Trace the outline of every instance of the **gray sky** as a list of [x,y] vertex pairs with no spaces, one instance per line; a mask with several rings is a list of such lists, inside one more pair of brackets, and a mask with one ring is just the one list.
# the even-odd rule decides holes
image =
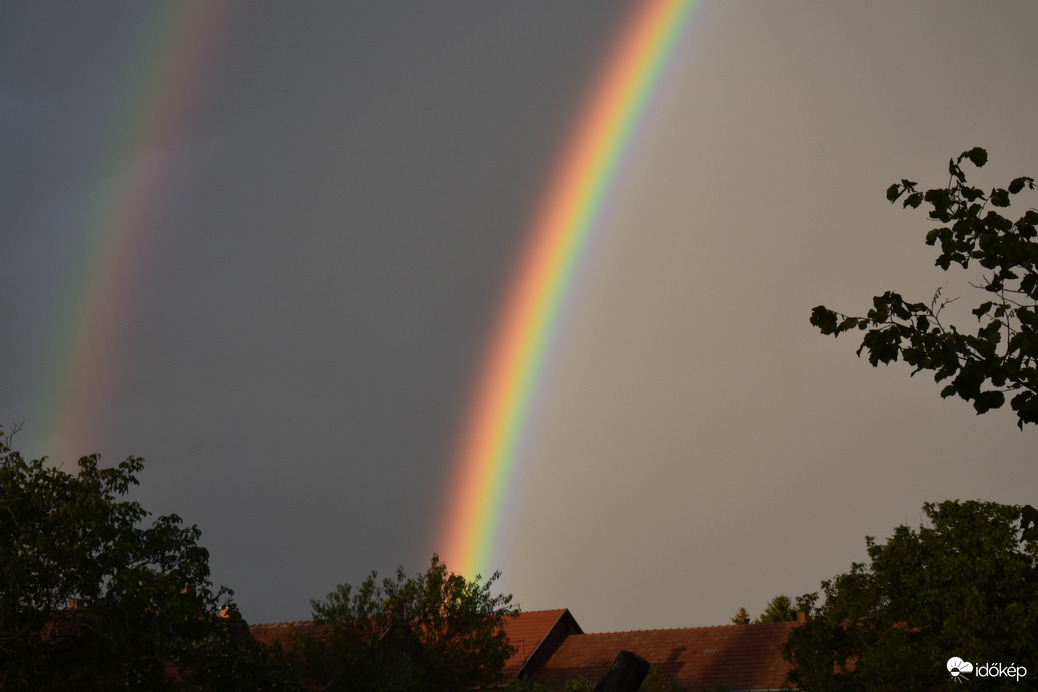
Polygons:
[[[625,5],[599,2],[214,4],[211,38],[189,48],[201,66],[168,118],[175,126],[149,150],[119,150],[136,121],[135,89],[145,89],[160,4],[21,2],[0,7],[0,196],[5,212],[0,293],[3,309],[0,422],[27,420],[17,446],[72,468],[74,455],[97,451],[110,463],[133,453],[147,459],[137,499],[155,513],[175,512],[202,529],[216,582],[232,587],[249,622],[308,619],[309,601],[374,570],[423,569],[433,549],[452,452],[485,339],[532,214],[586,90],[621,27]],[[587,631],[725,624],[740,605],[756,615],[776,593],[800,594],[864,557],[864,535],[886,536],[899,523],[918,524],[923,501],[953,498],[1035,503],[1034,429],[1019,432],[1010,411],[976,417],[967,403],[940,399],[932,378],[857,360],[854,341],[823,338],[807,321],[815,304],[856,312],[887,288],[927,301],[936,288],[970,299],[963,278],[933,269],[926,216],[888,205],[883,191],[904,176],[931,187],[946,182],[946,160],[973,145],[987,147],[992,161],[975,177],[985,188],[1038,172],[1035,137],[1038,5],[1022,2],[708,2],[699,10],[630,162],[552,346],[551,376],[539,392],[502,544],[501,585],[526,610],[568,606]],[[56,439],[54,392],[71,376],[58,367],[89,330],[70,328],[99,257],[107,186],[127,173],[156,183],[135,254],[111,265],[120,298],[88,414],[91,430]]]

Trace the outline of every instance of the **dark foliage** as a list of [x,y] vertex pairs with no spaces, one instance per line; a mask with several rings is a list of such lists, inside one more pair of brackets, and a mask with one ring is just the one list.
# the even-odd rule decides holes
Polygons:
[[495,574],[483,584],[478,575],[473,582],[450,572],[435,554],[427,571],[410,578],[399,567],[394,578],[380,580],[374,571],[358,588],[342,584],[323,601],[312,601],[315,621],[330,626],[327,636],[301,641],[299,649],[307,667],[309,678],[334,690],[391,692],[396,691],[453,692],[497,682],[503,666],[514,651],[503,630],[504,618],[518,616],[518,609],[510,606],[511,596],[493,596],[490,589],[499,575]]
[[[283,689],[258,678],[269,660],[239,616],[221,617],[221,609],[232,607],[230,590],[213,588],[209,578],[208,552],[197,543],[201,533],[196,526],[185,526],[177,515],[160,516],[145,526],[149,514],[136,502],[123,499],[137,482],[144,460],[132,457],[112,468],[101,468],[97,455],[82,457],[74,475],[48,465],[46,458],[28,461],[10,447],[10,434],[0,438],[0,689],[35,690],[183,689],[236,690]],[[228,673],[252,670],[247,679]]]
[[[840,692],[897,689],[923,690],[945,688],[952,680],[945,663],[954,656],[972,662],[1031,663],[1038,644],[1038,545],[1022,538],[1021,508],[993,503],[949,501],[923,505],[930,524],[915,530],[901,525],[884,545],[866,538],[870,564],[852,564],[850,571],[822,583],[824,602],[808,622],[791,632],[785,655],[795,666],[789,681],[800,689]],[[987,680],[984,689],[1020,689],[1015,679],[1010,682]]]
[[950,181],[946,187],[919,191],[915,182],[905,179],[886,190],[890,203],[903,199],[903,207],[929,207],[929,217],[939,224],[926,233],[925,243],[940,249],[935,264],[942,269],[979,267],[982,273],[974,285],[980,296],[972,312],[978,323],[973,332],[942,321],[942,311],[951,301],[937,293],[929,302],[911,302],[892,290],[873,298],[873,306],[864,317],[849,316],[820,305],[814,308],[810,320],[822,333],[836,336],[852,330],[865,331],[858,354],[867,353],[871,365],[886,364],[902,359],[914,368],[912,375],[922,370],[932,371],[936,382],[945,382],[941,397],[957,396],[972,403],[978,414],[1002,407],[1008,398],[1020,425],[1038,423],[1038,211],[1030,208],[1014,220],[1001,213],[1021,191],[1036,189],[1033,177],[1016,177],[1004,188],[996,188],[987,193],[967,184],[962,165],[967,161],[980,168],[987,162],[987,151],[975,147],[949,162]]

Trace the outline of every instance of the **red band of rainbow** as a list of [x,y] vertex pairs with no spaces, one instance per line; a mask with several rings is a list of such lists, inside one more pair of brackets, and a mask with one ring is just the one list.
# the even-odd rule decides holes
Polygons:
[[45,364],[45,379],[32,428],[31,432],[58,464],[95,451],[103,435],[101,428],[110,411],[112,391],[118,384],[116,377],[137,306],[135,296],[141,289],[157,234],[157,220],[169,196],[170,153],[177,145],[205,79],[204,70],[227,8],[226,3],[193,0],[153,6],[141,39],[141,61],[127,66],[122,99],[114,105],[111,135],[105,158],[98,162],[85,206],[79,213],[77,227],[70,229],[74,247],[69,263],[77,270],[68,276]]
[[621,163],[664,72],[698,3],[688,0],[647,0],[635,3],[589,93],[527,234],[527,241],[508,289],[479,376],[452,470],[444,522],[437,540],[441,557],[453,571],[466,575],[486,574],[495,560],[494,550],[500,531],[505,495],[518,463],[517,449],[546,352],[583,251],[600,224],[601,211],[616,182]]

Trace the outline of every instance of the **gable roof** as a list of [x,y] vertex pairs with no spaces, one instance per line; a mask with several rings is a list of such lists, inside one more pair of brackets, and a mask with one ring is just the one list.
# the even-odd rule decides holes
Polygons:
[[[585,634],[568,609],[524,612],[505,621],[505,631],[516,651],[506,662],[498,687],[506,687],[516,677],[534,677],[555,690],[563,690],[567,681],[580,680],[596,683],[606,675],[620,651],[634,652],[675,679],[678,684],[694,692],[725,687],[733,691],[776,690],[785,687],[786,675],[792,666],[782,657],[782,648],[796,622],[718,626]],[[279,645],[286,650],[292,650],[299,635],[320,634],[326,627],[309,621],[251,625],[250,630],[256,639],[268,645]]]
[[294,650],[298,637],[303,636],[317,634],[328,627],[317,624],[312,621],[297,621],[297,622],[258,624],[250,625],[249,629],[253,637],[261,643],[272,646],[279,646],[286,651]]
[[791,666],[782,658],[782,648],[790,632],[798,622],[634,631],[576,635],[567,637],[549,659],[537,669],[527,670],[523,674],[531,674],[554,690],[562,690],[568,680],[581,679],[594,684],[606,675],[619,652],[625,650],[636,653],[671,676],[682,686],[692,690],[714,690],[723,685],[732,690],[773,690],[785,687],[786,675]]
[[521,612],[519,616],[506,619],[504,628],[510,643],[516,650],[506,663],[501,673],[505,684],[522,673],[527,668],[537,668],[547,661],[562,642],[571,634],[583,634],[582,630],[568,609]]
[[[515,653],[507,660],[502,673],[509,680],[517,676],[528,663],[546,660],[562,641],[570,634],[583,634],[582,630],[568,609],[523,612],[515,618],[506,618],[504,628],[511,644],[516,647]],[[254,638],[267,645],[279,646],[285,650],[293,650],[299,636],[319,635],[329,627],[310,621],[250,625],[249,629]]]

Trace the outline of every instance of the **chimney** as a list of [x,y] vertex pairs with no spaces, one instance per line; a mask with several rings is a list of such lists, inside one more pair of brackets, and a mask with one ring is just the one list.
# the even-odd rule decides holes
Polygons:
[[796,622],[801,624],[806,622],[808,618],[808,614],[806,610],[797,610],[796,613]]

